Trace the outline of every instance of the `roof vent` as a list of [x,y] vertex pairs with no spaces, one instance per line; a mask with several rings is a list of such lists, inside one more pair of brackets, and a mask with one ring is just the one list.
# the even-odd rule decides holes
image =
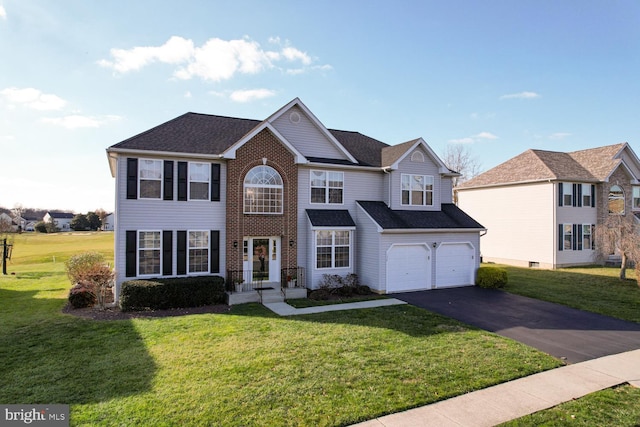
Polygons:
[[299,113],[294,111],[289,116],[290,121],[295,124],[298,124],[300,121],[300,115]]

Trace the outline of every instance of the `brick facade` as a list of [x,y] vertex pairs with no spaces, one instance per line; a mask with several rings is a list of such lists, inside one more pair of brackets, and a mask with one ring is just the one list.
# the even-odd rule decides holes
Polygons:
[[622,167],[618,167],[610,177],[608,182],[605,182],[597,185],[596,195],[598,224],[602,224],[608,216],[608,200],[610,188],[614,185],[619,185],[623,190],[625,198],[625,214],[632,214],[632,202],[633,192],[631,182],[631,178],[625,170]]
[[[281,268],[291,268],[297,266],[297,192],[298,181],[297,168],[293,154],[268,130],[264,129],[236,151],[236,159],[227,161],[227,202],[226,231],[227,235],[226,248],[226,265],[228,270],[243,270],[243,238],[253,236],[265,237],[276,236],[281,236],[281,247],[280,264]],[[243,183],[246,175],[252,168],[264,164],[273,168],[281,175],[283,182],[283,214],[243,214]],[[267,163],[262,163],[265,158]]]

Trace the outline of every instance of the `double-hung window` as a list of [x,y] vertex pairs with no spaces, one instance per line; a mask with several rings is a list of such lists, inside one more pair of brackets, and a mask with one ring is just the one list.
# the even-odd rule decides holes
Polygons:
[[592,230],[593,228],[591,224],[582,224],[582,249],[584,250],[588,250],[593,249],[593,243]]
[[585,207],[590,207],[592,204],[592,185],[590,184],[582,184],[582,206]]
[[210,186],[209,183],[211,174],[210,173],[210,165],[207,163],[202,163],[190,162],[188,166],[189,190],[189,200],[209,200],[209,190]]
[[402,205],[417,206],[433,206],[433,194],[434,180],[433,176],[425,175],[402,174],[401,179],[401,187]]
[[573,249],[573,225],[571,224],[563,224],[563,250],[567,251]]
[[142,276],[147,275],[159,275],[161,272],[161,231],[138,231],[138,275]]
[[311,174],[311,203],[334,204],[343,204],[344,172],[331,172],[314,170],[310,172]]
[[640,188],[639,186],[635,186],[633,187],[632,188],[632,197],[633,197],[632,201],[633,205],[632,208],[635,209],[640,209]]
[[562,186],[563,186],[562,190],[563,202],[562,206],[573,206],[573,184],[571,183],[563,183]]
[[161,160],[141,159],[139,161],[139,197],[142,199],[160,199],[162,194],[162,174],[163,164]]
[[351,234],[349,230],[318,230],[316,233],[316,269],[343,268],[348,268],[350,265],[350,241]]
[[194,273],[209,272],[209,231],[188,231],[188,273]]

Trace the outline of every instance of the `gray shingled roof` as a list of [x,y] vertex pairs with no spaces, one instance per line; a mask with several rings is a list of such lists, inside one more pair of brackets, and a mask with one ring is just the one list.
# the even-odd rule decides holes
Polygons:
[[416,139],[392,146],[385,147],[382,151],[382,166],[389,166],[396,162],[400,157],[405,154],[408,149],[415,144],[418,139]]
[[530,149],[511,159],[491,169],[460,185],[457,189],[462,189],[496,185],[553,180],[592,182],[603,181],[619,164],[621,160],[614,158],[627,143],[621,143],[613,145],[566,153],[560,152]]
[[[116,149],[125,149],[149,151],[172,152],[214,155],[221,154],[253,129],[264,122],[257,120],[245,119],[194,113],[190,112],[155,127],[116,144],[109,148]],[[356,159],[360,165],[381,167],[381,151],[389,145],[357,132],[337,130],[328,130]],[[322,163],[335,163],[335,159],[324,159],[314,158],[314,161]]]
[[306,212],[313,226],[322,227],[355,227],[355,223],[347,210],[311,209],[307,209]]
[[474,229],[472,230],[484,229],[484,227],[453,204],[441,204],[441,211],[394,210],[390,209],[384,202],[376,201],[359,201],[357,202],[379,226],[386,230],[393,229]]

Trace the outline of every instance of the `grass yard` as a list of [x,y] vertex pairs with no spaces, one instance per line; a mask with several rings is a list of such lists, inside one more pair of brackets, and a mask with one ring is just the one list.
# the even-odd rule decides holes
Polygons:
[[104,321],[82,319],[61,312],[69,287],[62,262],[75,253],[94,249],[112,259],[112,233],[86,233],[46,235],[32,234],[16,236],[13,257],[8,269],[14,275],[0,276],[0,403],[70,403],[72,425],[343,425],[418,406],[558,366],[560,361],[523,345],[411,306],[398,306],[281,318],[257,304],[237,306],[228,314],[206,314],[175,317]]
[[623,281],[618,280],[619,268],[590,267],[584,268],[570,268],[555,270],[545,270],[522,268],[500,265],[508,270],[508,283],[504,290],[517,294],[547,301],[553,302],[580,309],[635,322],[640,322],[640,289],[635,279],[635,273],[632,268],[627,270],[627,280]]

